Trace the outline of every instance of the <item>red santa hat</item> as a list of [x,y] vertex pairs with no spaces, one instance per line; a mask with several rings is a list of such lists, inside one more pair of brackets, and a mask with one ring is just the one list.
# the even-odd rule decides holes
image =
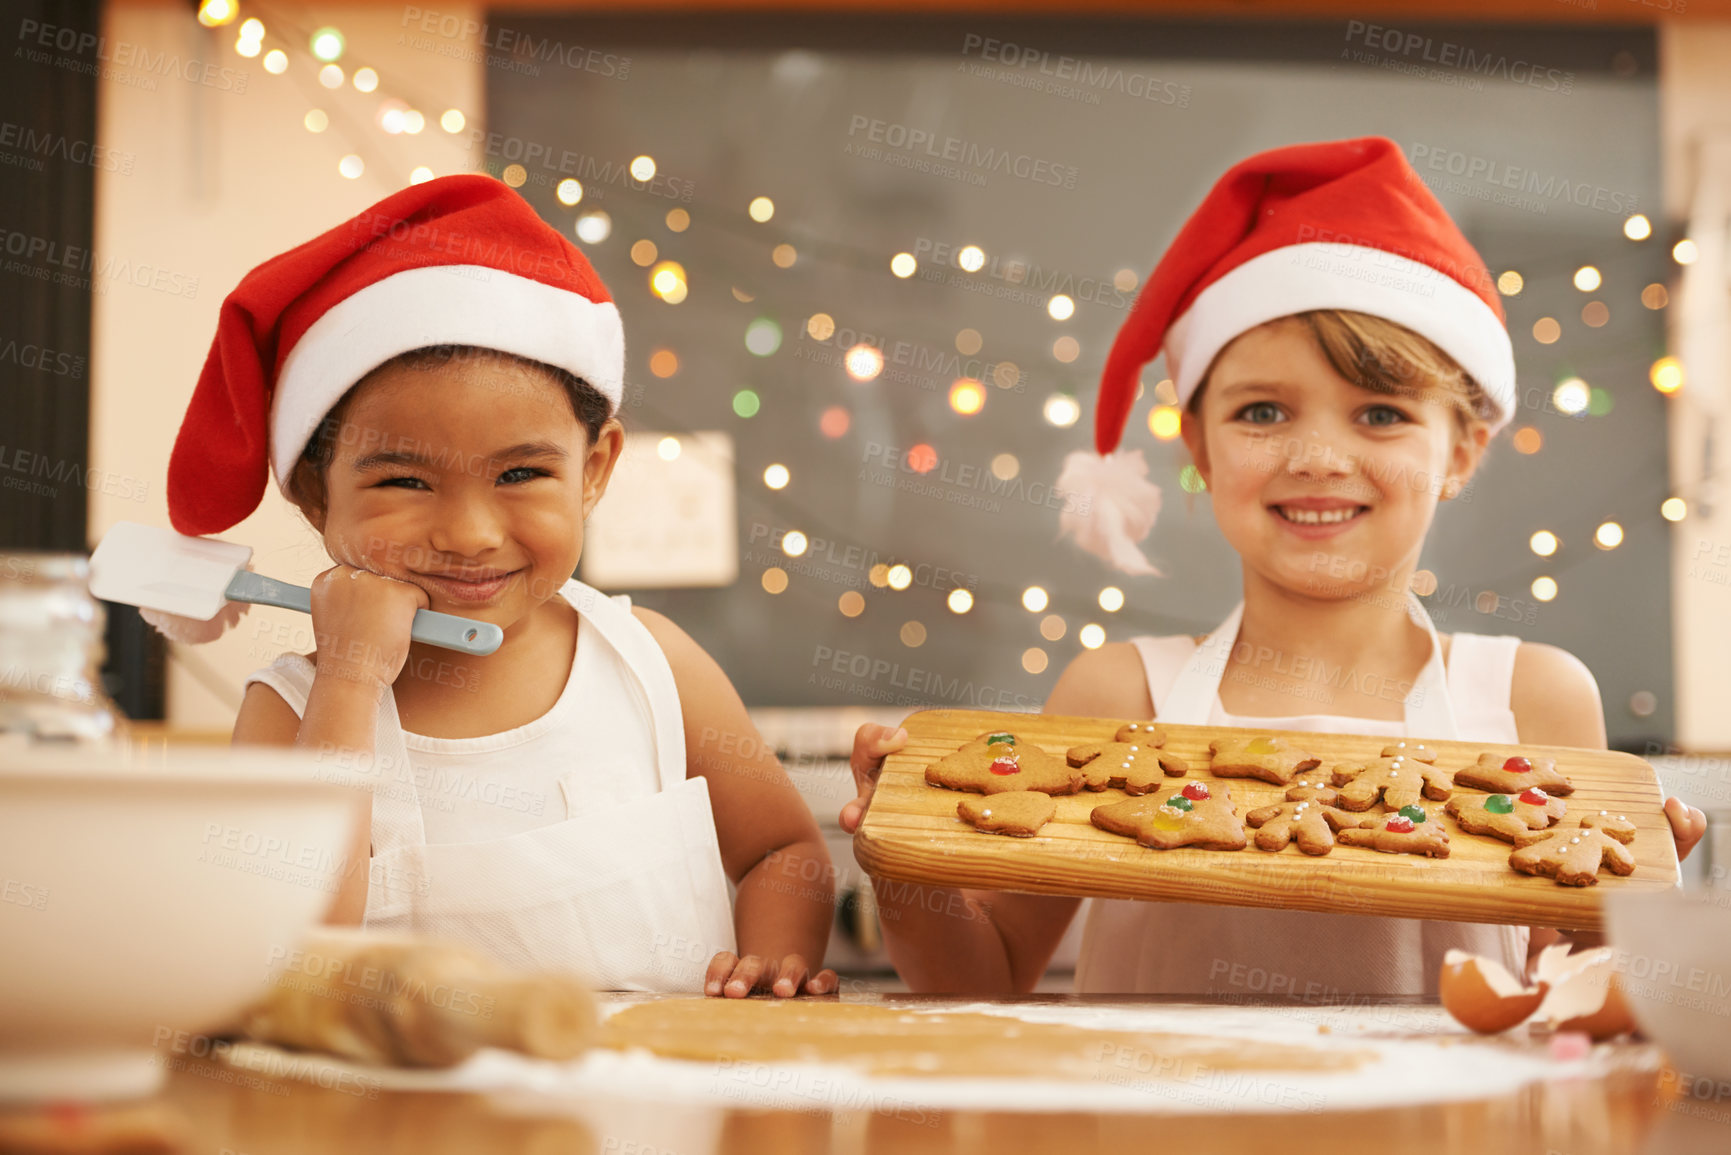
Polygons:
[[171,454],[167,488],[170,519],[179,532],[203,536],[227,529],[258,508],[269,471],[284,486],[297,459],[331,407],[365,374],[399,354],[435,345],[472,345],[514,354],[568,370],[619,405],[623,384],[624,338],[618,310],[585,256],[505,184],[484,175],[456,175],[409,186],[317,238],[265,262],[247,274],[221,305],[217,331]]
[[1135,545],[1152,527],[1159,500],[1139,451],[1115,455],[1136,396],[1141,369],[1164,349],[1180,406],[1187,404],[1220,351],[1239,334],[1279,317],[1320,309],[1351,310],[1392,320],[1429,339],[1476,380],[1496,407],[1493,430],[1507,422],[1516,396],[1513,354],[1493,276],[1394,143],[1381,136],[1289,146],[1252,155],[1225,172],[1180,231],[1140,293],[1107,358],[1097,403],[1094,447],[1108,461],[1073,453],[1058,484],[1073,494],[1062,525],[1080,544],[1130,572],[1155,573]]

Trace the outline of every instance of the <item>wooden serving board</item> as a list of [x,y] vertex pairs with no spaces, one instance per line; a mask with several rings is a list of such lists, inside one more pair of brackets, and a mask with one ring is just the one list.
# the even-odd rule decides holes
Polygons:
[[[1579,816],[1605,809],[1634,821],[1636,872],[1624,878],[1602,871],[1595,887],[1560,886],[1550,878],[1522,875],[1509,867],[1510,844],[1462,831],[1440,802],[1422,803],[1449,831],[1451,856],[1442,860],[1338,845],[1326,856],[1305,856],[1295,845],[1273,854],[1250,845],[1242,851],[1154,850],[1090,825],[1092,809],[1127,797],[1119,788],[1058,797],[1055,817],[1032,839],[980,833],[956,817],[957,802],[970,795],[926,784],[925,767],[986,732],[1005,730],[1060,757],[1072,746],[1112,740],[1123,720],[957,710],[917,712],[903,721],[909,736],[904,750],[888,758],[854,845],[856,858],[870,874],[892,880],[978,889],[1130,899],[1150,899],[1598,930],[1602,894],[1671,888],[1679,881],[1679,866],[1656,772],[1634,755],[1598,750],[1421,739],[1438,752],[1437,767],[1453,771],[1474,762],[1482,751],[1550,757],[1575,787],[1558,830],[1578,825]],[[1191,765],[1188,778],[1167,778],[1154,793],[1163,798],[1190,778],[1227,784],[1238,813],[1284,799],[1284,788],[1251,779],[1216,779],[1206,770],[1212,738],[1258,734],[1286,737],[1328,762],[1364,762],[1376,758],[1391,738],[1162,724],[1168,749]],[[1385,813],[1379,802],[1364,817]]]

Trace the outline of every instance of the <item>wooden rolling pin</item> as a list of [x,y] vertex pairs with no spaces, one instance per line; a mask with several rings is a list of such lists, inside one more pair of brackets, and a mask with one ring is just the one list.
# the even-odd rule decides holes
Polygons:
[[375,1065],[445,1068],[463,1061],[483,1046],[505,1048],[548,1059],[566,1060],[585,1052],[597,1033],[594,995],[576,979],[559,974],[514,974],[464,946],[409,937],[380,935],[352,928],[320,927],[297,951],[289,952],[283,969],[267,994],[241,1016],[240,1031],[256,1040],[290,1048],[321,1051]]

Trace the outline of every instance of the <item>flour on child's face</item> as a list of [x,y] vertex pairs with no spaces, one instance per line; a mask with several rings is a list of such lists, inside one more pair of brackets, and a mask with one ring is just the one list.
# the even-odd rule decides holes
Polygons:
[[1300,322],[1283,321],[1252,329],[1228,346],[1213,366],[1201,403],[1201,422],[1187,438],[1200,438],[1206,449],[1208,488],[1217,522],[1251,574],[1295,592],[1328,598],[1366,596],[1388,587],[1404,601],[1407,582],[1440,498],[1458,488],[1477,451],[1459,436],[1454,412],[1445,401],[1391,395],[1369,390],[1340,376]]
[[364,384],[348,405],[326,477],[325,544],[334,559],[418,585],[428,593],[434,610],[485,620],[508,628],[554,597],[574,572],[582,547],[587,436],[560,384],[532,369],[492,358],[474,357],[430,368],[391,366]]

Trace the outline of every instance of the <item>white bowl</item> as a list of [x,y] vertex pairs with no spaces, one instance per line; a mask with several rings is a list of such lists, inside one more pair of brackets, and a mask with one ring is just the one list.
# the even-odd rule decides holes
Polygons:
[[321,920],[337,889],[355,825],[363,819],[367,794],[337,781],[311,754],[291,749],[76,749],[0,746],[0,1099],[98,1099],[150,1094],[204,1031],[220,1027],[267,986],[305,932]]
[[1606,894],[1604,911],[1608,942],[1616,953],[1614,964],[1618,984],[1642,1030],[1662,1047],[1679,1073],[1697,1078],[1731,1079],[1731,889]]

